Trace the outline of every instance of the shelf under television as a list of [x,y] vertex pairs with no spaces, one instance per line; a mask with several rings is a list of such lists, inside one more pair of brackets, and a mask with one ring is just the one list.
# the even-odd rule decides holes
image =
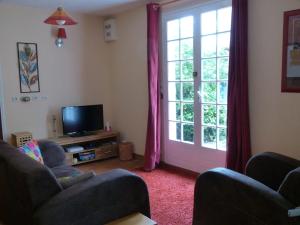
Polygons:
[[[75,137],[64,136],[58,138],[50,139],[60,145],[64,148],[68,146],[77,145],[81,145],[92,144],[100,142],[102,144],[98,147],[88,148],[81,151],[73,152],[65,152],[67,164],[70,165],[76,165],[95,161],[119,156],[118,155],[119,132],[112,131],[106,132],[108,131],[100,131],[100,132],[85,136]],[[94,152],[96,158],[82,161],[78,160],[76,163],[73,158],[79,155],[77,154],[83,153],[88,152]]]

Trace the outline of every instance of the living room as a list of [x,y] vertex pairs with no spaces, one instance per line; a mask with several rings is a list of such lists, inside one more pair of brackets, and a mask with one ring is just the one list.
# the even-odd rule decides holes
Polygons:
[[[104,116],[104,124],[109,123],[113,130],[119,132],[121,141],[133,142],[135,154],[144,157],[147,136],[148,102],[147,15],[146,4],[156,2],[163,4],[161,12],[163,17],[169,13],[204,3],[217,2],[208,0],[154,1],[121,1],[115,4],[108,6],[104,4],[98,9],[86,1],[82,5],[66,1],[43,1],[1,0],[0,5],[0,94],[2,127],[4,140],[11,143],[12,132],[29,131],[36,140],[63,135],[61,116],[61,107],[68,106],[103,104]],[[264,152],[275,152],[299,160],[300,139],[298,137],[300,126],[297,122],[300,112],[300,107],[297,103],[300,97],[295,93],[281,91],[282,74],[283,18],[284,12],[299,9],[300,5],[299,0],[250,0],[248,4],[248,62],[250,134],[251,138],[251,156]],[[37,43],[39,79],[39,92],[21,93],[18,62],[17,42]],[[203,155],[202,159],[194,155],[184,158],[180,154],[170,155],[170,151],[165,151],[163,143],[161,160],[167,164],[197,173],[203,173],[208,169],[221,166],[225,167],[226,151],[217,151],[214,159],[208,159],[212,155]],[[78,24],[71,26],[64,26],[67,36],[62,47],[58,48],[55,44],[57,36],[57,26],[51,26],[43,22],[60,4]],[[117,39],[109,42],[104,41],[104,21],[114,18],[117,31]],[[53,118],[56,118],[57,133],[53,133]],[[30,102],[22,101],[22,97],[30,97]],[[162,136],[169,134],[162,129]],[[187,162],[176,161],[176,157]]]

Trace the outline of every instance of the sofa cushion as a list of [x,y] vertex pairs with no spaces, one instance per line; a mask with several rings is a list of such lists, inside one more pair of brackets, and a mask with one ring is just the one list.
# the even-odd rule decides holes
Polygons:
[[43,157],[42,157],[40,149],[36,140],[31,140],[21,147],[18,148],[20,152],[21,152],[32,158],[37,161],[41,163],[42,164],[44,164]]
[[68,188],[76,184],[91,178],[95,176],[96,175],[95,172],[91,171],[90,172],[82,173],[83,174],[78,174],[74,176],[70,176],[62,177],[58,178],[58,180],[61,185],[64,189]]
[[39,140],[38,142],[44,161],[45,165],[46,165],[50,168],[59,166],[67,164],[65,162],[65,156],[64,149],[59,145],[52,141],[48,140]]
[[52,172],[53,172],[56,177],[57,178],[66,177],[70,176],[71,177],[77,176],[83,173],[79,170],[73,167],[66,165],[60,165],[62,166],[58,166],[51,168],[50,168]]

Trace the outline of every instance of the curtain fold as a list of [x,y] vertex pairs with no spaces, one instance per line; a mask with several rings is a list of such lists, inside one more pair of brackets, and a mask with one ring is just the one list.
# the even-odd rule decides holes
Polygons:
[[248,36],[248,7],[247,0],[232,0],[232,21],[231,34],[230,47],[229,70],[228,99],[228,139],[226,160],[227,168],[243,173],[247,162],[251,155],[250,136],[249,113],[248,86]]
[[159,4],[151,3],[147,5],[147,45],[148,53],[147,51],[148,61],[148,91],[149,99],[148,120],[146,141],[145,152],[145,161],[144,168],[146,171],[150,171],[154,169],[156,165],[160,162],[161,133],[160,102],[160,80],[159,53],[159,25],[160,11]]

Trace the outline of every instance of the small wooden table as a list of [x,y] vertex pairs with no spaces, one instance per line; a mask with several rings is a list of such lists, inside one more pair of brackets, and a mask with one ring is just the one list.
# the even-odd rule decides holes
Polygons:
[[156,225],[158,224],[154,221],[145,216],[140,213],[136,213],[116,220],[105,225]]

